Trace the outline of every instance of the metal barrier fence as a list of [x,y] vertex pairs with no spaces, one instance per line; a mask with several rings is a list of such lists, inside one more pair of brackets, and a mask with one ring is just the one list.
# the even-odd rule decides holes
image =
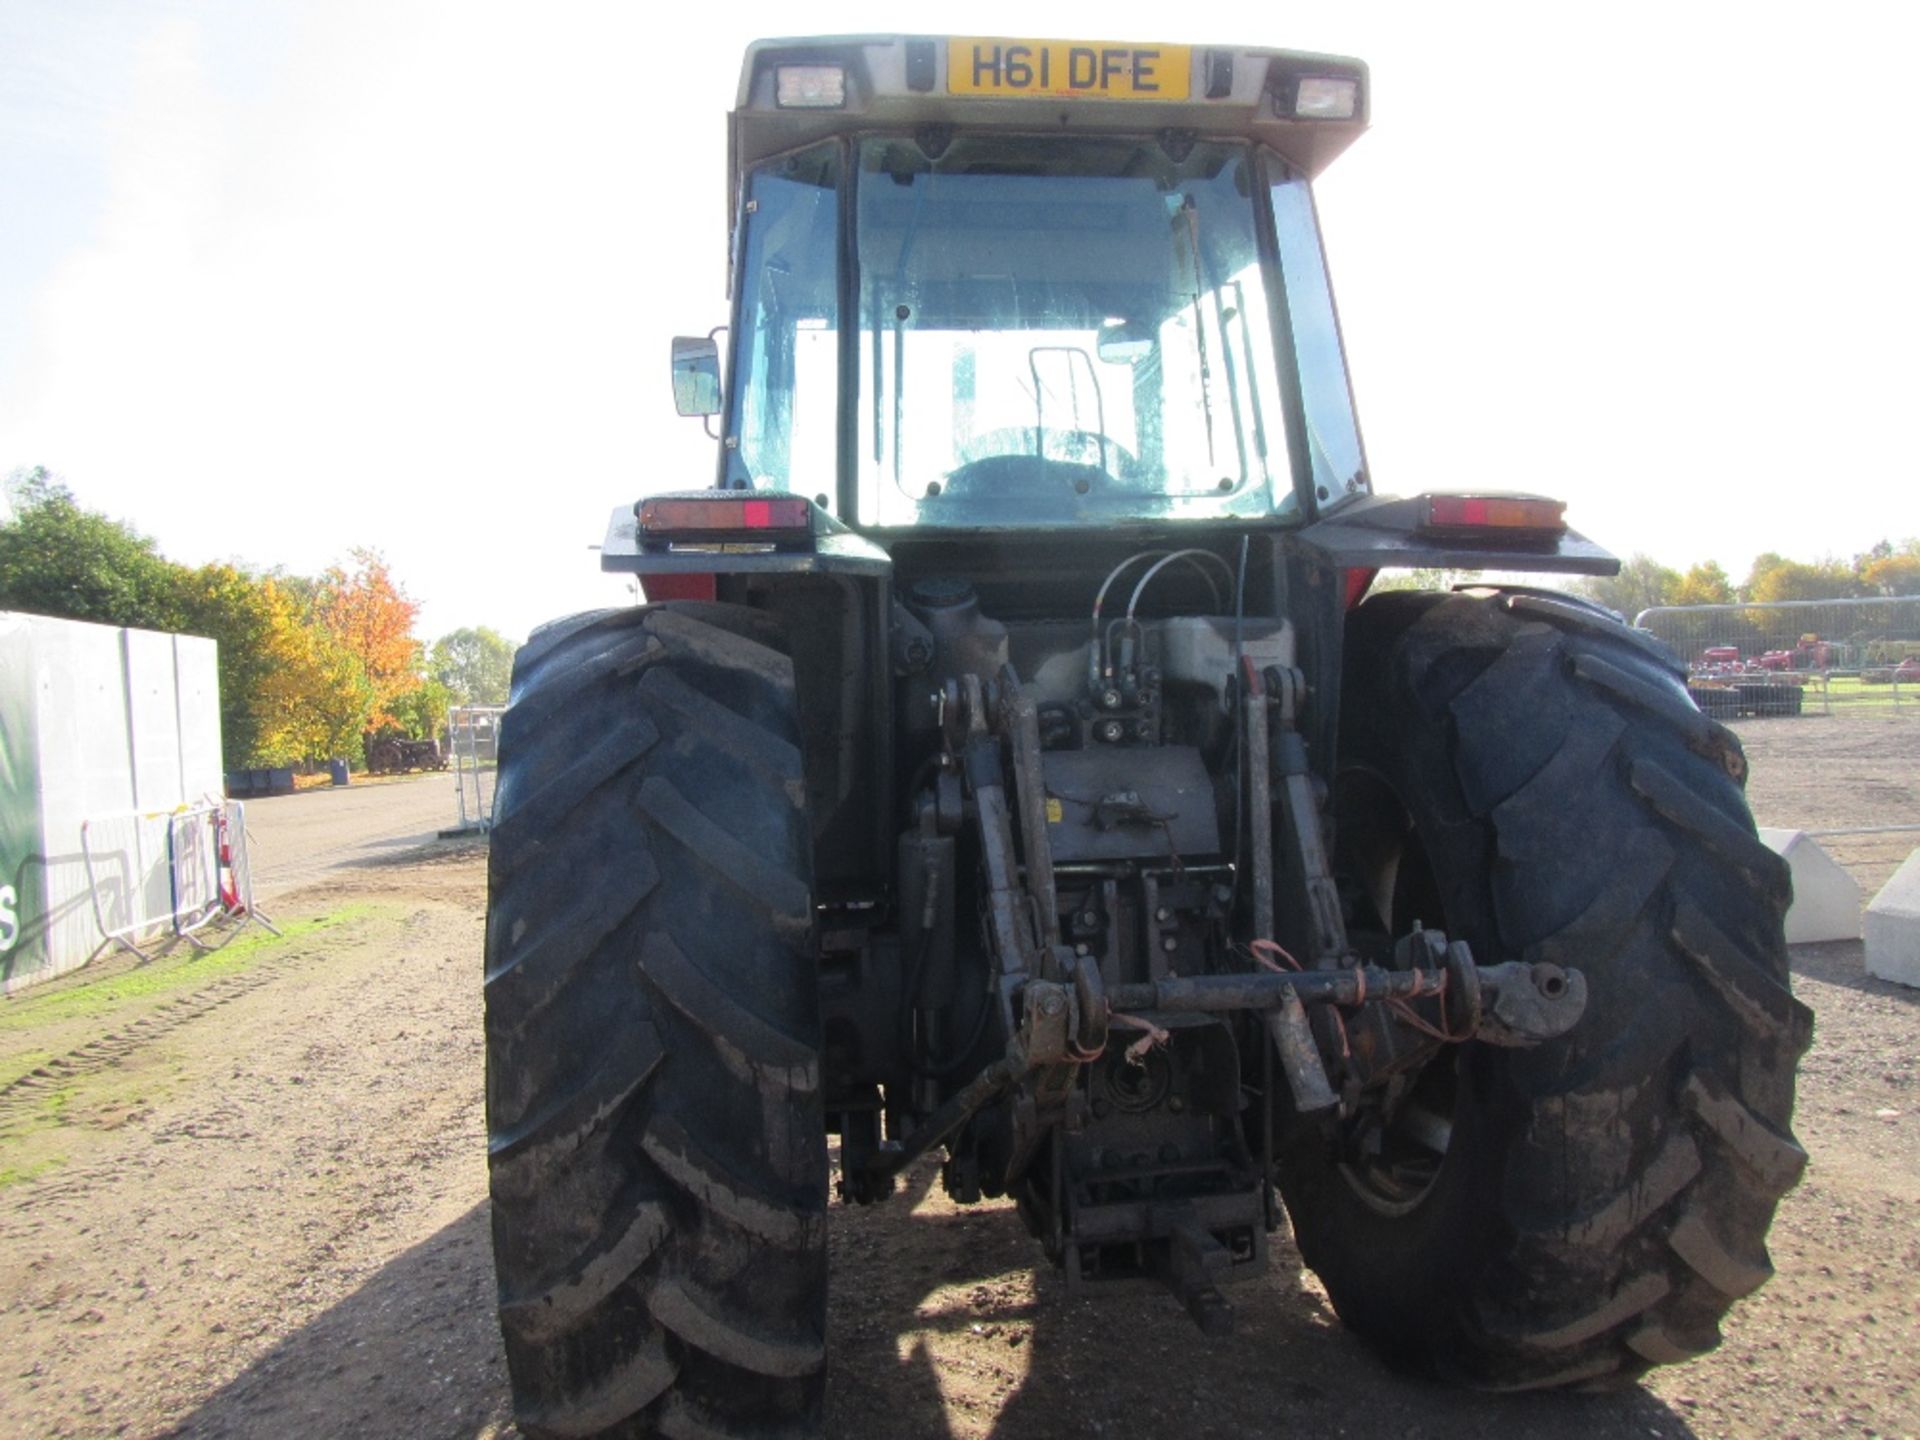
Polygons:
[[451,758],[457,786],[460,817],[458,829],[486,831],[491,827],[497,760],[497,742],[500,717],[504,714],[504,706],[462,706],[450,708],[448,720]]
[[1717,716],[1920,714],[1920,597],[1883,598],[1650,608],[1641,612],[1633,622],[1662,639],[1689,665],[1689,688],[1704,711]]
[[237,802],[208,801],[164,811],[138,812],[86,819],[80,826],[82,856],[101,949],[116,945],[144,959],[152,958],[144,945],[160,934],[206,949],[195,933],[217,918],[252,919],[277,934],[278,930],[254,907],[245,835],[244,806]]
[[229,917],[237,916],[258,924],[277,936],[282,932],[256,907],[252,886],[249,843],[245,822],[245,805],[239,802],[227,801],[222,808],[218,821],[219,852],[224,866],[222,897],[223,907]]

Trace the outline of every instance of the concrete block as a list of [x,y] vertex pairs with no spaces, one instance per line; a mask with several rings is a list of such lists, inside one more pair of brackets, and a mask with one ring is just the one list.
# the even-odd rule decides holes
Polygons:
[[1787,861],[1792,875],[1793,901],[1784,921],[1788,943],[1807,943],[1861,938],[1862,931],[1861,910],[1863,895],[1858,883],[1838,864],[1818,842],[1799,829],[1759,828],[1761,840]]
[[1871,976],[1920,988],[1920,850],[1915,850],[1885,884],[1867,908],[1864,928],[1866,969]]
[[164,812],[219,792],[221,765],[216,645],[210,640],[0,611],[0,992],[8,994],[83,964],[103,943],[81,841],[85,825],[110,928],[151,916],[156,930],[171,916],[175,877],[167,852],[167,820],[138,820],[140,812]]

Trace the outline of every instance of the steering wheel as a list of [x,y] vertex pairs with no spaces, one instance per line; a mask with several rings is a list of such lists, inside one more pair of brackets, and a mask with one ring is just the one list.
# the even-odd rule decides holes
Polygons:
[[[1041,460],[1050,465],[1064,465],[1124,481],[1137,476],[1141,468],[1139,458],[1115,440],[1092,430],[1047,428],[1044,432],[1044,451],[1037,458],[1034,451],[1034,428],[1025,426],[996,428],[972,439],[963,449],[972,458],[951,472],[955,477],[985,460],[1022,457]],[[1101,465],[1103,449],[1107,464]]]

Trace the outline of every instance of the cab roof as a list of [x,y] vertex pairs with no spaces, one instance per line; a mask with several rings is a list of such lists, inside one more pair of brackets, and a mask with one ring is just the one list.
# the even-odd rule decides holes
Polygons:
[[[894,35],[757,40],[749,46],[729,130],[729,204],[735,205],[742,173],[770,156],[836,135],[937,125],[1078,134],[1180,132],[1259,140],[1309,176],[1316,175],[1366,129],[1370,100],[1366,66],[1358,59],[1268,48]],[[828,83],[808,96],[794,83],[782,94],[780,71],[813,70]],[[839,101],[834,104],[833,69],[839,70]]]

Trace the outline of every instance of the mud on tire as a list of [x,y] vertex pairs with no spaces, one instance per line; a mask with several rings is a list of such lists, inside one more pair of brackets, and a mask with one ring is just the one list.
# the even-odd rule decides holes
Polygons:
[[811,935],[811,861],[791,666],[761,614],[720,605],[676,605],[585,614],[538,631],[516,658],[512,704],[502,724],[486,945],[487,1102],[493,1236],[503,1332],[519,1424],[533,1436],[630,1435],[770,1437],[813,1433],[824,1377],[826,1162]]
[[1587,1012],[1569,1036],[1528,1051],[1469,1044],[1443,1052],[1452,1134],[1427,1188],[1405,1207],[1368,1200],[1340,1131],[1297,1126],[1284,1137],[1280,1178],[1300,1248],[1346,1322],[1400,1363],[1481,1387],[1610,1384],[1713,1348],[1726,1309],[1771,1275],[1764,1239],[1777,1200],[1799,1177],[1806,1157],[1790,1132],[1795,1064],[1810,1039],[1811,1013],[1789,993],[1782,919],[1790,895],[1785,865],[1757,840],[1741,789],[1746,767],[1736,738],[1688,701],[1684,672],[1658,644],[1577,603],[1533,595],[1381,595],[1349,618],[1336,848],[1349,872],[1364,870],[1397,932],[1417,918],[1468,939],[1480,963],[1548,961],[1585,970],[1590,986]]

